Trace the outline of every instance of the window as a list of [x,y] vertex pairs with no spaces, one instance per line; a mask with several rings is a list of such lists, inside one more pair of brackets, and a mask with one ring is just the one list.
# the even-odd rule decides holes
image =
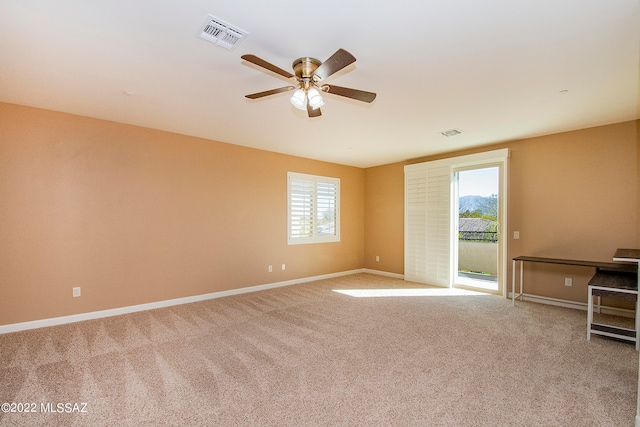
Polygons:
[[302,244],[340,241],[340,180],[336,178],[325,177],[288,172],[288,244]]

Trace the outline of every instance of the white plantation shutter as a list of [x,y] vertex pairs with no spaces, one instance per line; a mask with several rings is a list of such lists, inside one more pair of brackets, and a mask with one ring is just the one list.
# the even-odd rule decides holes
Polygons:
[[404,276],[406,280],[420,282],[424,282],[426,277],[426,191],[427,175],[426,171],[417,171],[405,173],[405,263]]
[[288,172],[288,244],[332,242],[340,241],[340,226],[339,207],[340,195],[339,190],[341,181],[337,178],[324,177]]
[[451,172],[449,166],[429,167],[424,164],[405,166],[405,280],[447,287],[450,283],[450,182]]
[[427,205],[426,246],[426,282],[433,285],[449,287],[450,283],[450,239],[451,185],[451,172],[449,167],[440,167],[438,168],[429,168],[427,184]]
[[317,209],[317,231],[318,235],[335,235],[336,231],[336,227],[337,220],[336,216],[337,212],[337,185],[334,183],[320,181],[316,183]]
[[314,186],[313,182],[300,179],[289,178],[289,241],[293,238],[309,237],[313,237],[314,221]]

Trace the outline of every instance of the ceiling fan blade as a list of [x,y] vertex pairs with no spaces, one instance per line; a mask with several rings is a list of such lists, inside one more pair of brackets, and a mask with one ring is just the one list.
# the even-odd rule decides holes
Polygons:
[[271,95],[288,91],[295,89],[295,87],[293,86],[285,86],[287,87],[283,87],[262,92],[245,95],[246,98],[252,99],[256,99]]
[[310,118],[322,116],[320,108],[313,109],[307,102],[307,111]]
[[329,58],[316,69],[314,73],[315,76],[322,80],[339,71],[352,63],[356,61],[356,58],[344,49],[339,49]]
[[278,67],[254,55],[250,54],[246,54],[241,56],[242,59],[252,63],[275,73],[287,78],[295,78],[295,76],[289,72]]
[[333,85],[323,85],[321,88],[323,92],[327,92],[333,94],[346,97],[360,101],[370,103],[376,98],[376,93],[369,92],[350,88]]

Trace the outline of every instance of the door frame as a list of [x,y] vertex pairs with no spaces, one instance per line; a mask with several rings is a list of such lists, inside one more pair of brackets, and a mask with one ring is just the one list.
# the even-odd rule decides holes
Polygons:
[[494,291],[484,289],[482,292],[497,294],[507,297],[505,283],[507,262],[502,256],[507,253],[504,245],[506,245],[506,239],[502,239],[503,235],[506,236],[506,232],[502,228],[505,223],[506,213],[506,203],[503,207],[503,200],[505,197],[506,180],[504,178],[505,162],[489,162],[471,165],[459,166],[452,167],[452,210],[451,214],[452,218],[451,232],[452,260],[452,287],[474,290],[478,290],[478,288],[461,284],[455,282],[458,276],[459,266],[458,260],[459,250],[459,240],[458,236],[459,232],[459,179],[456,181],[456,175],[460,172],[492,168],[498,168],[498,184],[497,239],[497,267],[498,289]]

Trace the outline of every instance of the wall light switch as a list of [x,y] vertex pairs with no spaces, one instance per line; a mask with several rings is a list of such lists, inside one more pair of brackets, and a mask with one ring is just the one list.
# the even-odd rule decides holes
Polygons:
[[273,269],[272,265],[269,265],[268,268],[268,272],[272,272],[273,270]]

